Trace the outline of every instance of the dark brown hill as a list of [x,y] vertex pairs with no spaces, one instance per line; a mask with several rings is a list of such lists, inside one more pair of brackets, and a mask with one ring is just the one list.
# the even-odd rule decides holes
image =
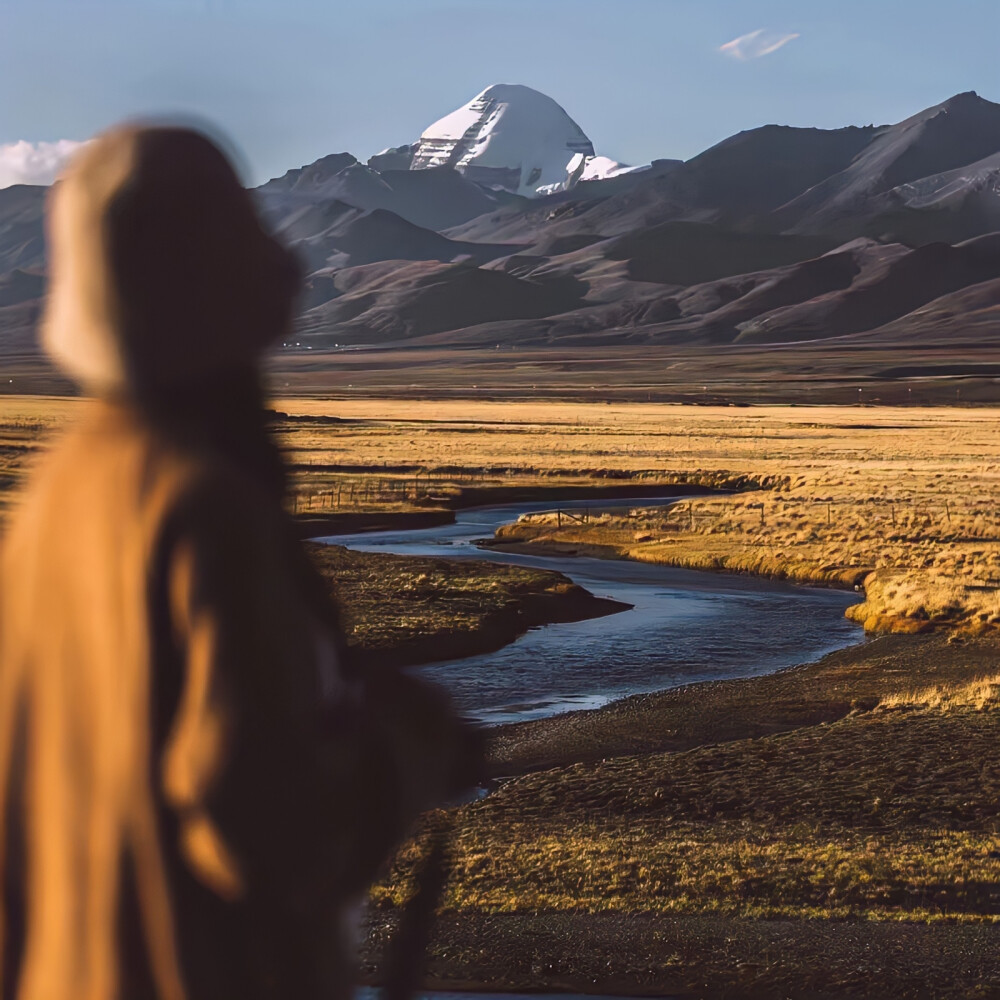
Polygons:
[[465,264],[400,263],[388,274],[379,267],[381,281],[370,274],[363,275],[360,286],[306,312],[299,321],[297,336],[314,346],[377,344],[465,328],[489,321],[514,321],[561,313],[579,303],[583,289],[571,279],[537,282]]
[[888,212],[906,210],[917,214],[926,208],[928,179],[938,178],[938,184],[947,185],[956,179],[942,176],[1000,152],[1000,107],[971,93],[959,95],[898,124],[881,129],[848,167],[810,188],[775,213],[774,224],[778,229],[830,234],[847,238],[871,233],[872,220]]
[[[759,225],[771,232],[781,231],[766,220],[770,212],[848,166],[877,133],[873,128],[849,128],[831,131],[774,126],[768,126],[737,134],[664,175],[641,179],[629,189],[597,204],[570,201],[576,210],[565,209],[552,220],[560,234],[579,231],[617,235],[674,221],[701,221],[741,228]],[[477,230],[481,239],[488,234],[482,226]],[[469,232],[475,223],[466,225]]]
[[907,253],[878,261],[872,267],[862,270],[849,287],[759,315],[741,326],[736,342],[776,343],[818,339],[873,330],[909,314],[941,296],[1000,277],[1000,255],[993,246],[929,244]]
[[[335,270],[387,260],[430,260],[448,262],[462,257],[480,264],[521,250],[517,245],[496,245],[453,241],[434,231],[421,228],[386,210],[361,211],[335,202],[315,204],[281,225],[277,230],[294,245],[308,272]],[[327,222],[331,223],[325,228],[317,228]]]
[[832,249],[834,245],[830,240],[823,238],[732,232],[713,225],[684,222],[672,222],[631,233],[603,244],[603,256],[608,259],[626,261],[628,278],[635,281],[687,286],[758,269],[771,268],[809,258]]
[[1000,328],[1000,277],[942,295],[919,308],[879,328],[843,338],[838,343],[849,347],[852,342],[914,348],[919,345],[939,346],[957,352],[996,347]]
[[44,267],[45,253],[43,227],[44,202],[47,189],[39,186],[16,185],[0,189],[0,275],[16,268],[25,269]]

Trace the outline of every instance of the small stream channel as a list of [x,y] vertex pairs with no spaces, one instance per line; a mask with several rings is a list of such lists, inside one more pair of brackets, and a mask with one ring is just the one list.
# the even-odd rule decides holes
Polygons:
[[863,631],[844,617],[845,608],[859,599],[854,593],[797,586],[740,575],[700,572],[633,562],[582,557],[551,557],[505,553],[475,547],[474,540],[492,536],[496,528],[530,511],[588,508],[593,512],[670,504],[678,497],[520,503],[458,511],[455,524],[430,528],[334,536],[316,540],[365,551],[490,560],[559,571],[596,595],[635,605],[632,610],[600,619],[535,628],[497,652],[417,668],[425,676],[447,688],[463,715],[487,725],[545,717],[574,709],[595,708],[621,697],[697,682],[759,675],[807,661],[863,640]]

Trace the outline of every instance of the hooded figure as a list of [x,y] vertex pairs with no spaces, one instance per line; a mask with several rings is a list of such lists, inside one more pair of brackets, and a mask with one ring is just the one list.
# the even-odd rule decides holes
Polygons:
[[348,901],[357,898],[411,818],[452,787],[461,731],[431,692],[380,671],[369,677],[348,661],[334,609],[295,540],[283,508],[283,469],[267,433],[256,365],[264,347],[288,330],[299,273],[289,253],[262,231],[251,201],[223,153],[202,134],[183,128],[135,126],[110,131],[84,149],[52,192],[49,219],[51,286],[41,335],[47,352],[94,397],[81,424],[58,441],[37,468],[4,535],[0,576],[0,855],[3,877],[2,1000],[217,1000],[279,996],[304,1000],[345,995],[350,980],[337,922]]

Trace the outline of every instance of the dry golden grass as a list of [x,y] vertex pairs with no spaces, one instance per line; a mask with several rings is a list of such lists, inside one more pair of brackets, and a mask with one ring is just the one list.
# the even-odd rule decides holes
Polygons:
[[933,685],[917,690],[894,693],[881,698],[878,706],[879,710],[890,710],[915,708],[935,711],[952,712],[969,709],[979,712],[1000,708],[1000,674],[978,678],[965,684]]
[[1000,625],[1000,529],[994,529],[981,509],[995,502],[991,498],[942,500],[939,517],[935,507],[907,509],[892,496],[862,496],[872,482],[859,478],[851,500],[842,495],[830,502],[817,498],[815,482],[776,493],[757,491],[734,498],[683,501],[668,512],[638,509],[624,515],[604,516],[582,525],[551,514],[530,515],[498,532],[498,540],[543,545],[608,547],[629,558],[696,569],[753,573],[802,583],[864,588],[865,602],[849,609],[849,615],[870,630],[922,631],[944,624],[971,630],[991,630]]
[[[807,727],[783,734],[701,747],[685,752],[621,757],[522,776],[458,814],[453,873],[445,904],[456,911],[717,914],[744,917],[997,922],[1000,772],[992,764],[992,752],[1000,735],[1000,713],[964,707],[943,714],[910,707],[856,714],[829,725]],[[393,873],[374,890],[376,901],[397,904],[410,892],[412,867],[425,848],[419,836],[397,857]]]
[[[679,821],[668,825],[580,823],[567,832],[556,824],[543,831],[528,824],[506,826],[504,839],[481,840],[482,831],[468,831],[458,838],[459,867],[444,904],[451,910],[496,912],[635,912],[669,914],[722,914],[746,918],[847,919],[1000,923],[994,913],[997,863],[988,856],[997,845],[997,836],[932,829],[902,838],[895,832],[855,831],[838,828],[815,829],[803,823],[781,831],[754,822],[702,824]],[[379,904],[401,905],[412,891],[408,871],[424,850],[419,840],[402,852],[390,880],[377,886],[372,898]]]
[[[293,472],[293,504],[298,511],[424,506],[464,488],[515,484],[684,482],[740,490],[739,494],[686,501],[669,513],[642,512],[589,525],[563,524],[559,531],[543,518],[518,528],[518,537],[543,542],[610,545],[628,557],[699,568],[744,571],[837,586],[865,585],[865,600],[851,614],[868,628],[919,631],[942,624],[989,631],[1000,625],[1000,411],[988,409],[841,407],[703,407],[666,405],[444,401],[278,399],[275,408],[297,417],[274,425]],[[12,484],[23,468],[24,458],[45,430],[62,424],[81,404],[71,400],[8,397],[0,401],[0,486]]]

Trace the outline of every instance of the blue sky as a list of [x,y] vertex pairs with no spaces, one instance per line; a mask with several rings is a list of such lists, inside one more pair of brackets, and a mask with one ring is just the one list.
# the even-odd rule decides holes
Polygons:
[[[493,82],[524,83],[551,95],[580,123],[600,153],[634,164],[665,156],[687,158],[736,131],[771,122],[823,127],[895,121],[966,89],[1000,102],[1000,0],[797,0],[197,0],[0,0],[0,145],[29,161],[38,144],[83,139],[122,117],[148,113],[193,113],[210,118],[233,137],[246,153],[250,180],[255,183],[333,151],[348,150],[363,158],[386,146],[414,140],[422,129]],[[766,32],[722,50],[722,46],[762,30]]]

